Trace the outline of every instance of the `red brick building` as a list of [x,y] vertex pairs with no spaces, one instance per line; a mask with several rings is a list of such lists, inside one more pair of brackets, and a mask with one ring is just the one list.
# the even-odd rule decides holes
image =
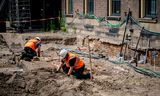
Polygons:
[[[141,29],[134,26],[128,27],[127,30],[126,35],[131,34],[131,39],[132,37],[131,45],[136,45],[138,38],[140,35],[140,31],[143,27],[145,28],[145,32],[143,33],[147,33],[140,39],[139,47],[143,50],[145,50],[150,47],[151,48],[155,48],[159,50],[160,48],[160,20],[160,0],[62,0],[62,9],[65,14],[67,18],[67,23],[73,23],[74,27],[68,25],[67,27],[70,32],[73,31],[77,32],[78,34],[80,33],[95,36],[101,36],[102,38],[100,38],[103,43],[103,36],[106,40],[107,38],[106,42],[108,42],[112,44],[122,43],[122,39],[124,35],[125,24],[118,28],[109,28],[113,26],[112,25],[121,23],[125,20],[126,14],[130,8],[131,14],[131,15],[137,23],[137,24],[141,25]],[[104,17],[108,20],[106,21],[111,23],[111,25],[109,26],[101,26],[101,24],[94,19],[80,18],[76,18],[76,14],[75,11],[77,11],[77,9],[80,13],[87,14],[92,14],[96,16],[97,17]],[[91,25],[93,29],[91,30],[87,30],[84,25]],[[134,29],[134,31],[132,35],[130,31],[130,29]],[[118,52],[115,52],[111,51],[111,54],[116,53]],[[107,46],[108,49],[111,46]],[[115,31],[117,31],[116,33],[115,35]],[[74,20],[75,17],[76,19]]]
[[142,22],[150,29],[152,29],[153,26],[153,30],[158,31],[160,32],[160,28],[158,28],[160,21],[160,1],[158,0],[62,0],[62,10],[65,11],[66,16],[72,16],[76,14],[74,14],[77,9],[81,12],[85,14],[89,13],[92,14],[93,14],[98,17],[106,17],[109,19],[119,20],[123,20],[125,16],[125,12],[128,12],[129,9],[129,7],[132,15],[137,21]]
[[[80,12],[89,13],[89,11],[90,11],[94,12],[92,13],[99,17],[116,16],[124,17],[124,12],[128,12],[129,7],[132,12],[133,17],[135,17],[137,19],[144,19],[146,16],[148,18],[157,17],[157,20],[160,21],[160,6],[158,6],[160,3],[160,1],[158,0],[62,0],[63,5],[63,9],[64,9],[67,15],[72,15],[72,13],[74,13],[78,8]],[[74,11],[70,13],[69,12],[69,11]],[[149,16],[150,15],[151,15],[153,16]]]

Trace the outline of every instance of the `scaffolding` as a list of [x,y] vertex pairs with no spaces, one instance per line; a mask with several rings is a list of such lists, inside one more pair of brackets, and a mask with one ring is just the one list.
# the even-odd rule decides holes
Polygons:
[[11,24],[11,26],[17,29],[31,29],[31,19],[30,4],[30,0],[9,0],[9,20]]
[[0,4],[0,12],[3,6],[4,6],[5,0],[2,0]]

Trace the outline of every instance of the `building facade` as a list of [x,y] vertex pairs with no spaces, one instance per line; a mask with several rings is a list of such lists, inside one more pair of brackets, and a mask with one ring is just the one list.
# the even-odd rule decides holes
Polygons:
[[[99,41],[104,42],[107,44],[118,45],[118,46],[122,44],[123,44],[123,38],[125,37],[124,43],[127,39],[131,39],[129,46],[133,46],[133,49],[137,47],[134,46],[138,43],[137,42],[140,35],[141,37],[137,48],[144,51],[151,56],[152,51],[148,52],[147,53],[148,48],[160,50],[160,6],[160,0],[62,0],[62,10],[66,16],[66,20],[68,24],[67,27],[70,33],[72,31],[81,34],[86,34],[92,36],[99,36]],[[128,24],[126,23],[127,19],[126,18],[129,11],[130,9],[130,14]],[[87,15],[83,15],[85,14],[89,14],[91,18],[83,18]],[[114,52],[113,49],[110,54],[116,53],[115,54],[119,51]],[[77,12],[83,14],[81,18],[81,14],[77,16]],[[105,20],[102,20],[103,22],[99,19],[97,18],[105,18]],[[110,48],[111,45],[108,45],[107,48]],[[160,59],[159,59],[158,59],[158,63],[160,60]],[[125,21],[125,23],[122,22]],[[72,23],[74,24],[69,24]],[[128,36],[129,38],[126,37]]]
[[[143,26],[144,28],[144,32],[143,32],[146,38],[154,38],[154,40],[151,46],[154,46],[158,44],[158,43],[155,44],[155,42],[160,42],[159,41],[160,33],[160,8],[159,3],[160,5],[160,0],[62,0],[62,12],[64,12],[67,19],[67,23],[74,23],[74,28],[69,26],[67,27],[70,29],[74,29],[74,30],[71,31],[75,31],[76,26],[76,31],[90,35],[103,36],[113,35],[115,39],[119,39],[118,40],[116,40],[121,42],[125,32],[126,23],[127,19],[126,19],[128,12],[130,13],[129,20],[127,25],[127,29],[126,36],[131,34],[136,38],[132,38],[134,42],[135,41],[139,35],[142,28]],[[77,12],[83,14],[84,17],[87,17],[84,14],[89,14],[91,18],[85,18],[81,19],[79,14],[77,17]],[[98,22],[101,21],[99,18],[105,18],[105,20],[101,20],[104,22]],[[134,29],[133,35],[130,31],[130,29]],[[145,44],[144,42],[144,47],[147,43],[147,39]],[[132,26],[130,25],[132,22]],[[155,37],[156,37],[156,41],[155,41]],[[125,22],[125,23],[122,22],[126,21]],[[90,28],[89,30],[87,29]]]
[[145,26],[152,30],[160,32],[160,28],[158,27],[160,22],[160,5],[159,7],[160,1],[158,0],[62,0],[62,7],[63,11],[65,11],[66,16],[70,17],[75,15],[75,11],[77,11],[77,10],[82,13],[87,14],[93,14],[98,17],[105,17],[109,19],[107,20],[123,20],[125,17],[125,15],[128,11],[130,9],[132,17],[134,18]]
[[119,16],[123,18],[124,17],[124,13],[128,11],[129,7],[131,11],[134,18],[135,17],[137,19],[142,19],[149,18],[160,21],[160,6],[158,6],[160,3],[160,1],[158,0],[62,0],[63,4],[63,10],[64,9],[66,13],[66,15],[73,15],[74,11],[78,10],[77,9],[81,12],[85,13],[89,13],[94,14],[99,17],[105,17],[112,16],[119,17]]

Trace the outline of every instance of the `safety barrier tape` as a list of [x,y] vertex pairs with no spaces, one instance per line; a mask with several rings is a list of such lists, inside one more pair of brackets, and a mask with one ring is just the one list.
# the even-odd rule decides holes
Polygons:
[[[58,18],[60,21],[60,17],[55,17],[51,18],[39,19],[28,20],[16,21],[11,21],[11,23],[15,23],[19,22],[20,23],[33,22],[42,21],[53,20]],[[3,23],[7,21],[5,21],[0,21],[0,23]]]

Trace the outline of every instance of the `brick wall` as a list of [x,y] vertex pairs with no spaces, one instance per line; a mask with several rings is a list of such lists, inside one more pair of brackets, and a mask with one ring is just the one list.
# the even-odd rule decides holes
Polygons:
[[83,0],[73,0],[74,4],[74,13],[78,8],[79,12],[83,12]]
[[123,19],[125,15],[124,14],[126,11],[127,13],[130,7],[130,9],[131,13],[132,11],[132,16],[137,19],[139,18],[139,0],[122,0],[121,3],[121,16]]
[[107,0],[95,0],[94,6],[95,4],[95,10],[94,11],[95,13],[94,14],[99,17],[106,17],[107,15]]
[[[124,17],[124,12],[128,12],[129,7],[132,12],[132,16],[137,20],[140,20],[139,15],[140,15],[140,11],[139,8],[140,10],[139,6],[140,8],[139,1],[141,0],[122,0],[121,5],[121,17],[123,21]],[[107,11],[108,5],[107,7],[108,0],[94,0],[94,14],[99,17],[106,17],[108,12]],[[86,24],[86,23],[88,24],[88,23],[94,25],[94,28],[99,31],[103,32],[104,31],[103,28],[99,27],[98,26],[100,25],[96,23],[99,23],[95,21],[97,20],[88,19],[90,20],[85,19],[87,20],[81,19],[83,20],[78,20],[80,21],[84,21],[80,23],[77,23],[77,21],[76,19],[74,23],[78,24],[77,25],[80,24],[82,25],[82,27],[83,29],[83,25]],[[160,32],[159,25],[160,27],[160,23],[147,23],[142,23],[141,21],[141,25],[148,29],[156,32]],[[78,8],[80,12],[81,12],[85,11],[83,9],[84,4],[83,6],[83,0],[74,0],[74,10],[75,12]],[[160,22],[160,0],[156,0],[159,2],[157,2],[158,14],[158,18],[159,22]],[[113,22],[111,21],[109,22],[111,22],[116,24],[119,23],[120,22],[116,22],[116,23],[115,22],[114,20]],[[105,32],[107,32],[109,31],[105,28],[106,29]],[[123,28],[120,29],[123,30],[124,26]],[[62,0],[64,1],[66,0]],[[71,18],[70,20],[72,20]],[[84,22],[86,22],[85,24]],[[138,31],[139,33],[139,30]]]
[[[74,13],[78,8],[79,12],[83,12],[83,0],[74,0],[73,3],[73,9]],[[62,0],[61,4],[62,3],[61,9],[62,7],[62,12],[65,12],[66,8],[65,9],[66,4],[65,6],[65,0]]]
[[[121,15],[123,19],[124,17],[124,12],[128,12],[129,7],[132,12],[132,16],[136,19],[140,18],[139,17],[140,12],[139,11],[139,0],[121,0]],[[106,17],[108,13],[107,11],[108,9],[108,5],[107,7],[108,3],[107,5],[108,0],[94,0],[94,14],[99,17]],[[83,12],[83,0],[74,0],[74,13],[78,8],[80,12]],[[158,15],[158,20],[160,23],[160,5],[159,7],[160,3],[160,0],[157,0],[157,5],[158,13],[157,11]],[[66,0],[62,0],[62,8],[64,11],[64,1]]]

